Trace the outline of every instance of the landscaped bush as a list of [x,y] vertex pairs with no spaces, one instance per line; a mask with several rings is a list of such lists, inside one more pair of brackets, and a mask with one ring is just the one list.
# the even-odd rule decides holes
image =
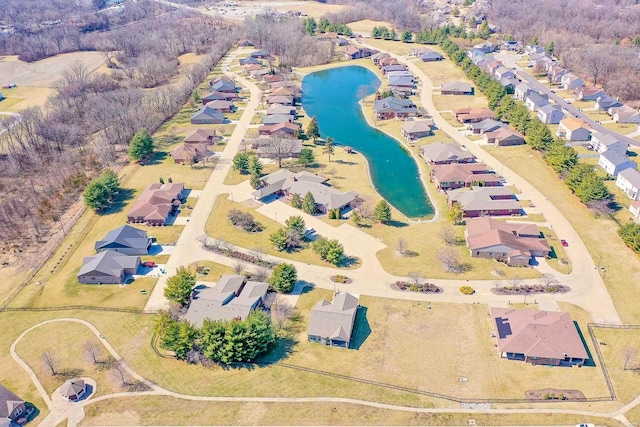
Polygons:
[[228,214],[228,218],[231,224],[244,230],[248,232],[259,232],[263,230],[263,226],[258,222],[256,222],[253,216],[249,213],[241,211],[237,209],[231,209]]
[[348,282],[349,280],[347,276],[341,275],[337,275],[333,276],[332,280],[337,283],[341,283],[343,284]]
[[395,285],[399,290],[403,291],[407,291],[427,293],[441,293],[443,290],[434,284],[430,283],[419,284],[406,282],[407,281],[396,281]]
[[475,293],[475,291],[472,287],[468,286],[463,286],[460,288],[460,292],[466,295],[471,295]]

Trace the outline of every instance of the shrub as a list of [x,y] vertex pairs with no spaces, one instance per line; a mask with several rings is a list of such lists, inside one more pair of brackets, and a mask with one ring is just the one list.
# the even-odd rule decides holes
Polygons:
[[263,228],[261,224],[255,221],[253,216],[249,213],[241,211],[237,209],[231,209],[228,214],[228,218],[231,224],[244,230],[248,232],[257,232],[262,231]]
[[334,282],[339,283],[347,283],[348,279],[347,276],[341,275],[335,275],[333,279]]
[[471,295],[475,293],[475,291],[472,287],[468,286],[465,285],[460,288],[460,292],[464,294],[465,295]]

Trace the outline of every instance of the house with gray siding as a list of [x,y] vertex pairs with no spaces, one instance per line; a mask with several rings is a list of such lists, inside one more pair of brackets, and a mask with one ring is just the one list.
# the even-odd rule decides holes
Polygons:
[[124,255],[111,250],[105,250],[93,256],[85,257],[77,276],[79,283],[86,284],[122,284],[126,276],[136,274],[141,262],[140,257]]
[[335,295],[332,302],[323,299],[317,303],[312,309],[309,323],[307,331],[308,340],[314,342],[330,346],[345,348],[349,348],[350,343],[352,338],[352,334],[359,304],[359,296],[345,292]]

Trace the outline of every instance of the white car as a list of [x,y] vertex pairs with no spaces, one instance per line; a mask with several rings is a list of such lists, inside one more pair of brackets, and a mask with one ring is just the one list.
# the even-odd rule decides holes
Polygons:
[[564,102],[568,104],[571,104],[571,100],[569,99],[563,99]]

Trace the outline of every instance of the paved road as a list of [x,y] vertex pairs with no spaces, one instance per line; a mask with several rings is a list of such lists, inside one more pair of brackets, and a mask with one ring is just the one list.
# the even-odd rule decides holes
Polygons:
[[573,116],[583,119],[593,130],[614,136],[622,141],[634,146],[640,146],[640,141],[625,136],[603,126],[592,119],[582,111],[571,104],[567,103],[564,99],[557,94],[553,92],[548,87],[541,83],[524,69],[518,66],[515,61],[521,58],[513,54],[505,53],[498,53],[493,55],[508,67],[515,69],[518,76],[522,81],[526,81],[531,86],[539,92],[547,94],[558,106]]

